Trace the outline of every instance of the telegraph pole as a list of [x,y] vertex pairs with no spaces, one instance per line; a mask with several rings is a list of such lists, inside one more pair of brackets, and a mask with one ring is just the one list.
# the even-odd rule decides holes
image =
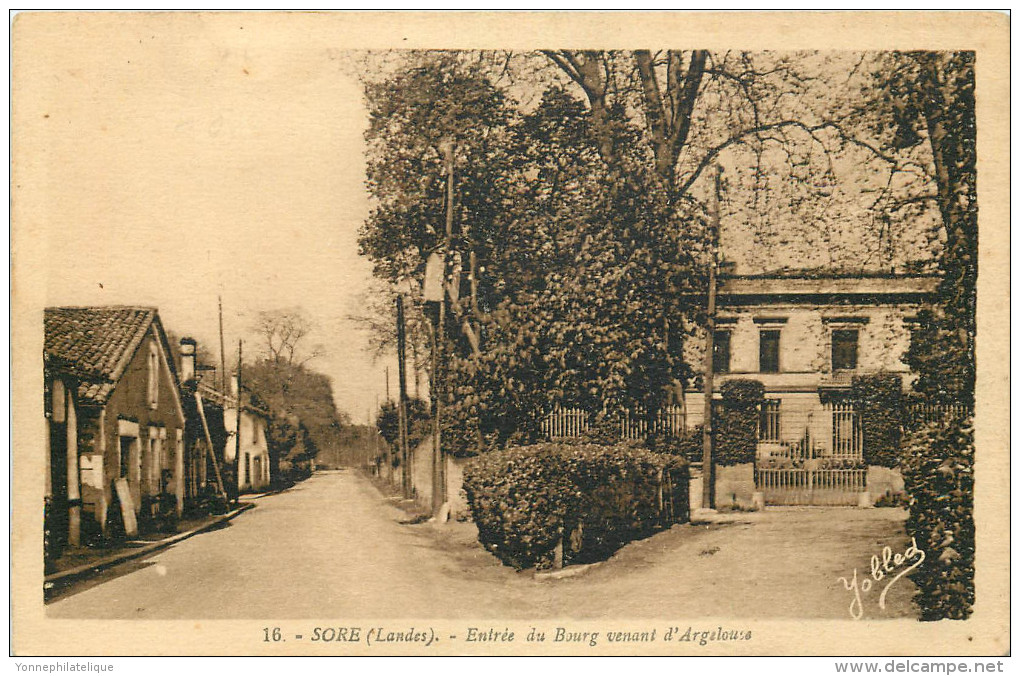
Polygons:
[[453,224],[454,176],[454,143],[450,141],[443,144],[447,176],[446,215],[445,239],[442,281],[442,296],[440,300],[438,322],[434,337],[433,379],[432,386],[436,389],[435,402],[435,416],[433,429],[432,516],[438,518],[445,500],[445,477],[444,456],[441,443],[442,392],[438,386],[439,364],[443,358],[445,338],[446,304],[446,297],[449,292],[447,280],[446,260],[450,259]]
[[242,386],[242,349],[243,341],[239,338],[238,345],[237,382],[236,402],[237,406],[235,444],[235,502],[239,500],[240,488],[241,490],[240,471],[241,433],[241,419],[242,400],[241,396]]
[[225,362],[225,349],[223,323],[222,301],[222,297],[218,296],[219,335],[220,343],[221,362],[220,381],[220,389],[224,394],[228,394],[226,379],[227,378]]
[[713,418],[712,414],[714,389],[714,341],[717,281],[716,276],[718,239],[720,224],[720,198],[722,169],[717,165],[715,175],[712,216],[710,228],[707,313],[706,328],[707,333],[704,369],[704,413],[703,436],[703,487],[702,508],[715,509],[715,470],[713,456]]
[[398,383],[398,439],[400,452],[402,472],[402,488],[404,497],[408,499],[412,497],[412,478],[410,450],[408,446],[407,396],[406,387],[406,331],[404,311],[404,295],[399,293],[396,299],[397,323]]

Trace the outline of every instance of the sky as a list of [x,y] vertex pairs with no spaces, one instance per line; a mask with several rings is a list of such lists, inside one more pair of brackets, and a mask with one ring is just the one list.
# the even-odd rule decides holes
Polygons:
[[[220,13],[35,14],[16,18],[13,37],[15,226],[24,275],[29,259],[41,305],[156,305],[168,331],[196,338],[208,354],[218,356],[217,303],[222,298],[228,362],[233,363],[238,338],[246,340],[245,357],[257,356],[260,344],[251,330],[260,310],[303,308],[314,326],[306,347],[321,343],[324,353],[308,364],[332,378],[337,406],[356,422],[368,422],[387,390],[387,365],[391,392],[396,392],[396,358],[374,359],[366,330],[348,318],[363,311],[372,265],[357,253],[357,231],[368,215],[363,136],[368,117],[353,67],[355,55],[338,47],[354,44],[373,32],[345,15]],[[794,216],[802,234],[799,247],[782,244],[799,266],[832,264],[832,251],[852,259],[856,252],[843,241],[859,241],[860,205],[846,209],[823,203]],[[736,213],[722,229],[758,249],[747,230],[754,219]],[[786,228],[791,217],[769,212],[764,226]],[[924,241],[903,235],[900,240],[923,252]],[[768,250],[764,264],[776,265],[776,252]],[[393,31],[375,31],[392,43]],[[913,231],[927,227],[917,219]]]
[[[386,388],[383,362],[372,362],[365,333],[346,317],[357,309],[371,275],[370,263],[357,254],[356,232],[368,213],[362,150],[365,113],[357,80],[345,74],[344,56],[316,35],[304,40],[263,34],[239,21],[180,15],[168,21],[90,21],[84,29],[66,22],[19,44],[25,56],[13,77],[23,94],[14,117],[38,151],[15,169],[15,178],[28,181],[39,208],[32,212],[46,252],[36,278],[45,278],[45,305],[139,304],[157,306],[165,327],[179,335],[191,335],[218,356],[217,300],[222,297],[228,360],[240,338],[246,338],[246,357],[259,349],[250,329],[258,311],[302,306],[315,326],[309,341],[322,344],[326,354],[308,365],[332,377],[337,404],[357,422],[365,422]],[[48,40],[59,42],[59,49],[44,48]]]

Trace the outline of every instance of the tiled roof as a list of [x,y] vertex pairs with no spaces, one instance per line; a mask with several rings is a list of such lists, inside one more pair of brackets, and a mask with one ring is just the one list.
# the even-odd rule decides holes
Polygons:
[[45,332],[44,351],[47,364],[59,366],[80,378],[79,396],[81,400],[101,403],[106,400],[156,316],[156,309],[149,307],[104,306],[100,307],[68,307],[46,308],[44,315]]

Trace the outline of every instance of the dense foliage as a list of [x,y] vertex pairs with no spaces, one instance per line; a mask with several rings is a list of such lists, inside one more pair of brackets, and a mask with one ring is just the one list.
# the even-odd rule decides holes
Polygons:
[[585,561],[604,558],[625,543],[673,523],[686,521],[689,515],[687,462],[682,459],[658,454],[632,444],[609,446],[547,443],[486,453],[470,462],[464,472],[464,487],[482,544],[505,563],[518,568],[549,565],[558,544],[563,541],[564,560]]
[[653,438],[652,450],[672,455],[676,455],[685,459],[689,462],[703,462],[704,448],[703,425],[697,425],[689,429],[681,436],[677,437],[665,435]]
[[[431,420],[428,403],[420,399],[408,398],[406,412],[408,425],[407,430],[408,446],[411,451],[420,444],[431,432]],[[386,401],[381,406],[376,419],[376,425],[379,433],[390,447],[392,452],[393,464],[396,468],[399,464],[399,415],[396,402],[392,401]]]
[[[905,361],[918,376],[913,387],[930,404],[974,404],[976,311],[976,283],[978,271],[977,168],[975,90],[975,52],[920,51],[883,54],[874,77],[875,105],[868,107],[887,146],[901,156],[918,147],[930,152],[930,164],[925,169],[941,219],[931,238],[938,252],[937,267],[940,277],[935,300],[921,309]],[[941,421],[913,430],[903,442],[904,472],[911,503],[908,527],[930,558],[913,576],[920,591],[918,599],[923,619],[967,618],[973,599],[973,437],[968,423]]]
[[723,405],[717,409],[713,423],[714,433],[714,441],[713,462],[718,465],[733,465],[754,462],[758,436],[758,424],[760,407],[764,399],[765,387],[760,381],[749,379],[733,379],[725,382],[720,389]]
[[689,374],[677,348],[685,331],[684,317],[691,314],[684,291],[696,290],[703,280],[696,261],[700,211],[677,203],[645,161],[635,129],[625,124],[622,108],[606,111],[619,120],[612,137],[621,149],[608,164],[599,152],[600,139],[582,103],[558,87],[550,87],[534,109],[524,113],[512,107],[481,69],[460,55],[429,54],[392,78],[366,86],[372,122],[369,131],[369,187],[377,203],[361,234],[361,250],[376,262],[376,273],[393,283],[421,287],[422,263],[432,251],[444,249],[445,179],[442,157],[445,142],[455,142],[455,222],[447,258],[451,284],[459,301],[448,304],[436,390],[443,403],[444,438],[451,452],[460,455],[537,440],[539,414],[557,404],[601,411],[604,403],[656,412],[664,401],[667,385]]
[[974,600],[975,527],[973,517],[974,458],[973,439],[973,420],[970,416],[952,418],[927,424],[908,433],[904,440],[903,471],[906,490],[909,496],[908,534],[914,538],[918,547],[925,552],[925,561],[910,575],[918,590],[915,600],[921,611],[921,620],[965,619],[970,615]]
[[932,203],[939,217],[929,236],[929,246],[937,253],[936,268],[941,277],[935,300],[920,311],[906,362],[918,376],[914,387],[932,402],[973,404],[974,380],[974,341],[976,325],[977,234],[976,137],[974,52],[916,52],[886,52],[872,57],[875,61],[871,84],[862,92],[869,101],[863,109],[883,148],[900,160],[906,171],[921,173],[929,188],[912,203]]
[[900,77],[913,84],[913,96],[908,100],[910,108],[898,119],[900,129],[923,129],[932,149],[938,203],[945,240],[939,260],[940,281],[937,300],[919,315],[920,324],[908,355],[908,362],[919,375],[916,388],[933,399],[972,404],[975,378],[974,341],[976,326],[977,233],[976,140],[974,52],[917,52],[904,57]]
[[895,467],[900,463],[900,442],[901,432],[904,422],[904,401],[901,376],[885,372],[856,376],[852,379],[850,396],[854,409],[858,412],[863,435],[864,462],[868,465]]
[[270,470],[274,483],[287,483],[307,476],[319,449],[337,444],[343,419],[335,406],[330,378],[301,365],[269,359],[245,365],[242,377],[244,388],[251,393],[256,403],[268,411],[267,440],[270,457]]

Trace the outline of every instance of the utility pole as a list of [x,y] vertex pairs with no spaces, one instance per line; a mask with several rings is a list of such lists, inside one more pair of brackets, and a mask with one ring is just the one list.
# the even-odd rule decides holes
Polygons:
[[[386,401],[389,402],[390,400],[390,390],[389,365],[385,366],[386,390],[385,388],[386,396]],[[398,343],[399,341],[399,334],[398,336]],[[400,320],[398,319],[398,325]]]
[[225,353],[225,349],[223,323],[222,297],[218,296],[219,335],[220,343],[221,362],[220,381],[220,389],[224,394],[228,393],[226,380]]
[[412,495],[412,479],[410,450],[408,446],[407,396],[406,387],[406,333],[404,309],[404,294],[398,294],[396,301],[397,323],[398,383],[398,439],[401,458],[402,476],[402,488],[405,499],[410,499]]
[[432,386],[435,391],[435,414],[433,426],[432,516],[438,518],[445,500],[445,477],[444,456],[441,444],[442,390],[438,387],[439,365],[443,358],[445,338],[446,304],[446,297],[448,293],[446,261],[451,257],[451,247],[453,223],[454,177],[454,145],[452,141],[448,141],[443,144],[447,176],[445,240],[442,276],[442,296],[440,300],[437,327],[433,334],[433,375]]
[[238,345],[238,357],[236,381],[237,383],[236,402],[237,406],[235,444],[235,503],[239,500],[240,488],[241,490],[240,471],[241,435],[242,385],[242,349],[243,341],[239,338]]
[[720,221],[720,210],[719,206],[722,169],[717,165],[715,175],[715,182],[713,194],[713,210],[710,228],[707,313],[706,328],[707,333],[704,369],[704,413],[703,436],[703,487],[702,508],[715,509],[715,470],[713,456],[713,445],[714,439],[712,417],[714,388],[714,341],[717,281],[716,277],[717,251]]

